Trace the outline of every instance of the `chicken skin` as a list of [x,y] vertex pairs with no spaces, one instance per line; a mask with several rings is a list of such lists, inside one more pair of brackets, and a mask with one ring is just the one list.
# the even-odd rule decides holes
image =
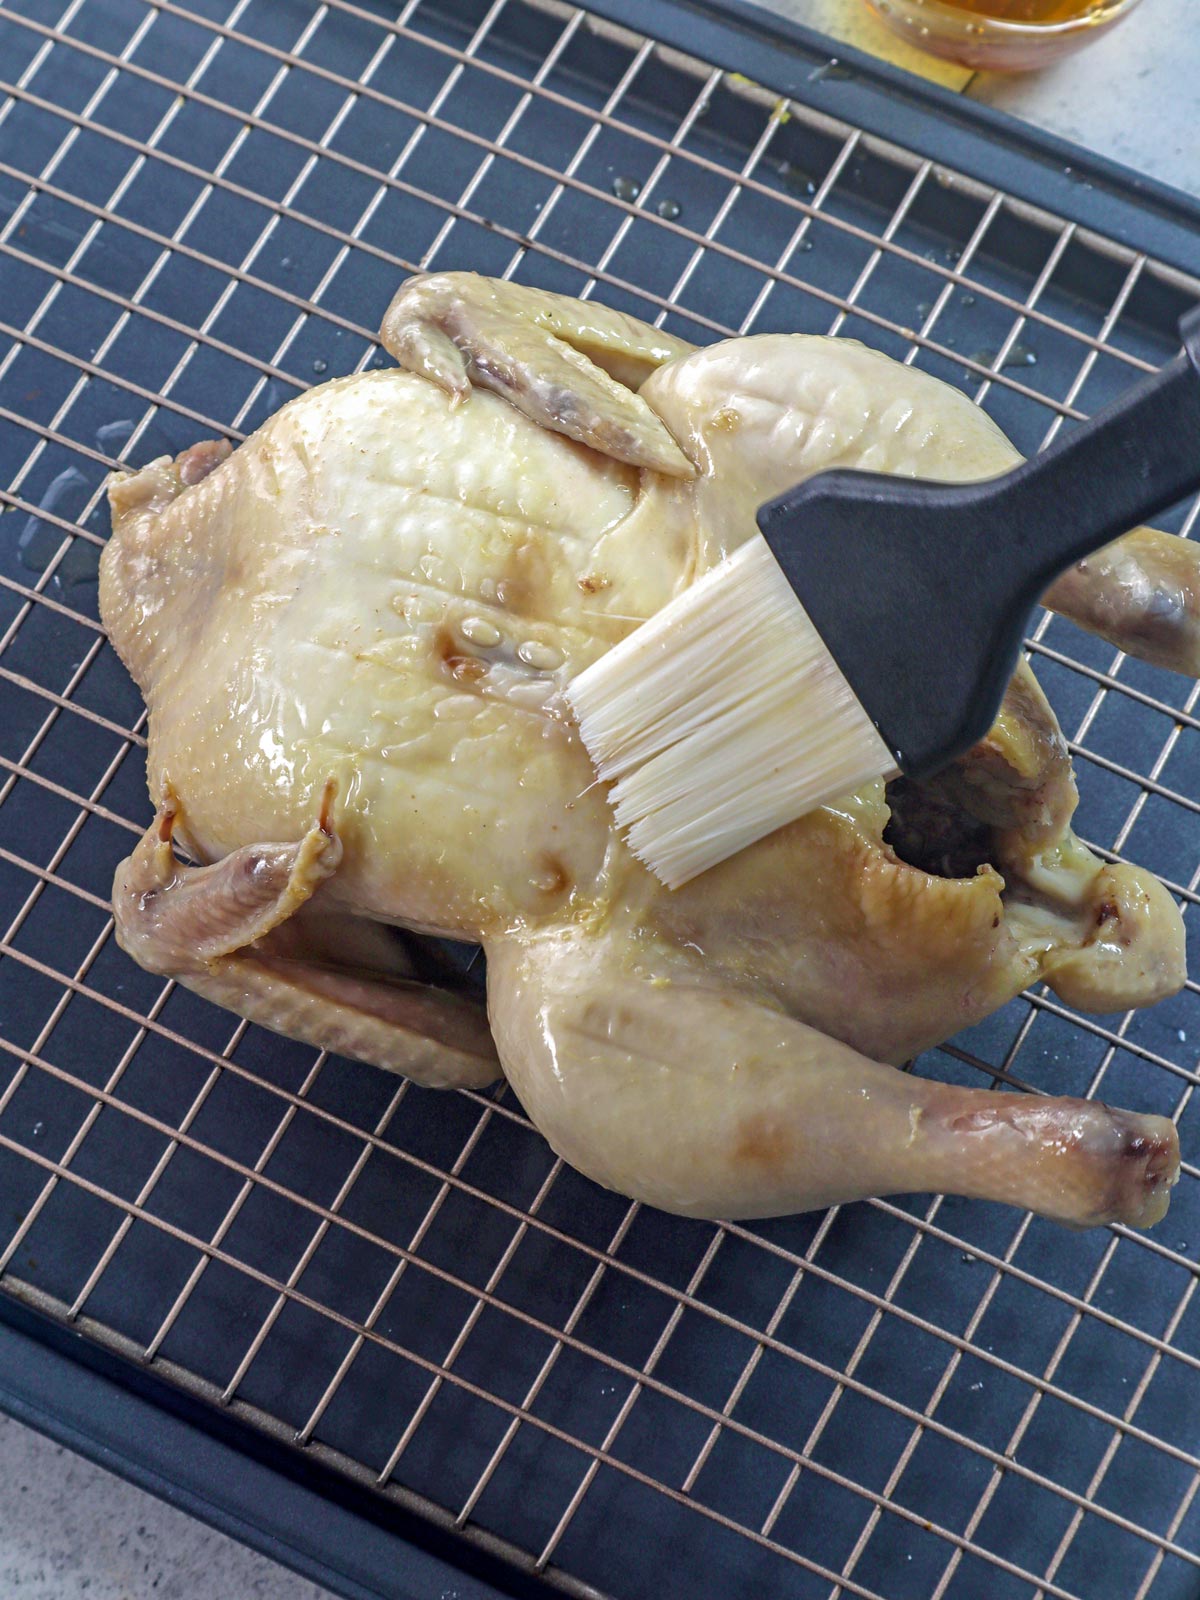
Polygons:
[[[1018,458],[986,415],[940,382],[848,341],[770,334],[696,349],[605,307],[457,273],[409,280],[386,315],[382,339],[401,367],[333,380],[290,402],[234,453],[210,443],[110,481],[113,533],[101,567],[101,615],[149,707],[148,783],[158,814],[113,885],[118,938],[135,960],[268,1027],[436,1085],[482,1087],[504,1073],[550,1144],[582,1172],[630,1196],[688,1215],[758,1217],[880,1194],[937,1190],[1010,1202],[1075,1225],[1158,1220],[1179,1170],[1171,1121],[1094,1102],[941,1085],[895,1069],[1043,980],[1070,1005],[1103,1012],[1147,1005],[1178,990],[1186,974],[1178,906],[1148,871],[1098,860],[1070,831],[1076,792],[1065,740],[1027,662],[1021,663],[990,736],[935,781],[870,784],[772,835],[671,893],[626,850],[564,701],[567,682],[755,531],[756,506],[812,472],[836,465],[955,480],[995,476]],[[1046,601],[1129,651],[1181,672],[1200,672],[1200,566],[1183,540],[1140,529],[1059,582]],[[487,1009],[432,963],[428,935],[482,943],[487,955]]]

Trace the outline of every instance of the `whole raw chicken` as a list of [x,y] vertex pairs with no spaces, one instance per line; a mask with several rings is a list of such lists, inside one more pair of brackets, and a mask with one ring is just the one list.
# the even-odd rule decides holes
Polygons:
[[[563,684],[754,531],[754,508],[809,473],[837,465],[956,480],[995,475],[1016,453],[977,407],[931,378],[848,341],[771,334],[694,349],[605,307],[457,273],[408,281],[387,313],[381,338],[402,367],[335,380],[294,399],[234,453],[211,443],[111,480],[113,532],[101,569],[102,617],[149,706],[148,777],[158,816],[115,880],[117,937],[136,960],[268,1027],[437,1085],[484,1086],[503,1072],[554,1149],[598,1181],[666,1209],[705,1216],[762,1216],[886,1193],[937,1190],[1009,1201],[1070,1223],[1152,1223],[1164,1213],[1179,1161],[1173,1123],[1097,1103],[943,1085],[897,1071],[895,1065],[986,1015],[1041,979],[1070,1005],[1104,1012],[1151,1004],[1185,979],[1181,915],[1149,872],[1099,861],[1069,831],[1076,795],[1064,738],[1025,663],[987,740],[933,783],[873,785],[792,824],[672,894],[625,849],[563,701]],[[1184,541],[1141,529],[1060,581],[1047,602],[1126,649],[1187,673],[1200,669],[1200,567]],[[439,970],[415,934],[481,942],[487,954],[487,1009]]]

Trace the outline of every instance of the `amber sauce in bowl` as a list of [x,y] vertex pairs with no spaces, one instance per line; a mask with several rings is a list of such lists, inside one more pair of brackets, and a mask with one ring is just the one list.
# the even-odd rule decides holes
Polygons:
[[1094,39],[1130,12],[1139,0],[867,0],[867,4],[886,25],[916,47],[971,67],[1017,72],[1043,66]]

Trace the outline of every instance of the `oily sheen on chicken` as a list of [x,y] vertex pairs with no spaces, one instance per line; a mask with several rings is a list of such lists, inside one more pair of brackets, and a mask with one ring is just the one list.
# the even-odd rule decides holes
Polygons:
[[[1076,793],[1067,747],[1030,667],[1022,662],[989,738],[934,782],[873,784],[783,829],[672,894],[625,849],[562,699],[565,683],[753,532],[756,506],[806,475],[835,465],[954,480],[994,476],[1017,458],[996,427],[958,392],[848,340],[781,335],[734,339],[699,350],[605,307],[459,273],[409,280],[387,313],[381,338],[400,366],[341,378],[295,398],[234,452],[214,442],[110,480],[113,532],[101,569],[102,618],[149,707],[148,782],[158,814],[113,886],[118,938],[135,960],[268,1027],[436,1085],[484,1086],[503,1073],[553,1147],[584,1173],[632,1197],[694,1216],[764,1216],[892,1192],[938,1190],[1011,1202],[1073,1224],[1156,1221],[1179,1170],[1175,1128],[1166,1118],[1088,1101],[952,1086],[897,1071],[897,1064],[975,1022],[1039,979],[1071,1006],[1102,1012],[1148,1005],[1180,988],[1186,972],[1178,906],[1147,870],[1097,859],[1070,831]],[[1186,674],[1200,670],[1200,571],[1192,545],[1140,529],[1058,583],[1047,602],[1132,653]],[[487,1008],[437,970],[427,936],[477,941],[487,950]]]

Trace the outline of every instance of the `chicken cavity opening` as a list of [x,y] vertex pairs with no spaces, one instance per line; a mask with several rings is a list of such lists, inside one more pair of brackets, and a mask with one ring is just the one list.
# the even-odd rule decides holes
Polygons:
[[932,876],[947,878],[970,878],[991,859],[993,829],[972,815],[938,788],[937,780],[919,781],[900,776],[887,785],[885,793],[891,816],[882,836],[899,860]]

